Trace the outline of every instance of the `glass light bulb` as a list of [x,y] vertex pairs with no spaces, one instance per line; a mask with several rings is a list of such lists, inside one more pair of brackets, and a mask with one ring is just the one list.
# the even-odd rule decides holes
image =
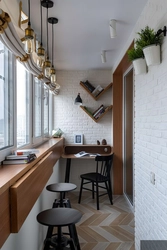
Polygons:
[[56,81],[56,74],[51,74],[50,77],[51,83],[55,83]]
[[42,58],[38,56],[37,59],[36,63],[38,68],[41,68],[39,69],[43,68],[44,63],[44,59],[42,59]]
[[49,78],[50,76],[50,67],[45,67],[44,72],[45,77]]
[[28,55],[29,54],[33,52],[33,44],[34,40],[32,39],[26,39],[25,42],[25,51]]

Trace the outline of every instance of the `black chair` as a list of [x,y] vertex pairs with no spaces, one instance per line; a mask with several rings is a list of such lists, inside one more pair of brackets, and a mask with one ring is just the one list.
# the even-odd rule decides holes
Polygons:
[[[41,224],[47,226],[48,226],[46,237],[44,241],[44,246],[43,250],[48,250],[52,249],[61,250],[69,249],[74,250],[80,250],[80,246],[76,228],[75,224],[80,220],[82,216],[81,212],[78,211],[72,208],[68,208],[62,207],[60,208],[54,208],[42,211],[37,216],[37,221]],[[64,228],[62,227],[68,227],[69,232],[68,233],[64,233],[62,229]],[[57,233],[54,233],[54,227],[58,228],[57,229]]]
[[46,187],[47,190],[53,192],[58,192],[60,195],[59,199],[56,199],[54,200],[52,208],[61,207],[65,207],[69,208],[71,207],[70,200],[67,198],[65,198],[66,191],[67,192],[71,191],[77,188],[78,187],[74,184],[70,183],[53,183],[55,184],[51,184]]
[[[96,166],[96,171],[80,175],[81,179],[81,183],[79,196],[78,203],[82,202],[81,201],[82,191],[83,189],[88,190],[92,192],[92,197],[94,200],[94,193],[96,193],[96,196],[97,210],[99,210],[99,197],[104,195],[108,194],[108,195],[111,205],[113,205],[112,199],[112,195],[111,176],[111,170],[113,159],[113,154],[111,155],[105,156],[101,156],[97,155],[95,158]],[[106,192],[102,193],[99,192],[99,188],[101,188],[107,190]],[[88,187],[85,187],[83,186],[89,184],[92,183],[92,188]],[[101,184],[104,183],[104,185]]]

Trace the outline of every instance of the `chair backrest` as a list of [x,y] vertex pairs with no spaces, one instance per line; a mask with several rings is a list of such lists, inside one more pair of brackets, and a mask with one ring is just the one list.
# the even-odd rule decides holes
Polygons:
[[97,155],[95,158],[96,163],[97,161],[96,168],[96,173],[99,173],[104,176],[109,177],[110,177],[110,173],[112,165],[113,159],[113,153],[112,155],[102,156]]

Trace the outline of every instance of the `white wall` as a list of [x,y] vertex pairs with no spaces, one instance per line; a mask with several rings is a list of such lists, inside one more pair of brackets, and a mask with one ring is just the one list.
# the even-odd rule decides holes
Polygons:
[[[63,130],[65,139],[65,144],[74,144],[74,134],[77,132],[84,134],[84,144],[97,144],[97,140],[99,140],[101,144],[102,139],[106,139],[108,144],[113,146],[112,119],[112,110],[107,113],[98,123],[94,122],[80,107],[74,104],[74,101],[78,93],[80,93],[83,103],[83,105],[88,107],[93,110],[96,110],[102,103],[104,106],[108,106],[112,104],[112,87],[103,95],[96,101],[80,86],[80,81],[84,81],[88,80],[94,87],[100,85],[105,88],[107,86],[112,82],[111,70],[92,70],[88,71],[57,71],[57,82],[61,85],[61,89],[59,95],[54,97],[54,128],[60,127]],[[80,174],[87,171],[90,171],[91,168],[94,169],[94,164],[92,164],[92,160],[81,160],[73,159],[71,165],[70,182],[71,182],[77,185],[77,190],[79,189],[80,183]],[[64,181],[64,177],[66,161],[65,159],[60,159],[61,171],[61,181]]]
[[88,107],[93,110],[97,109],[102,103],[107,106],[112,104],[112,87],[103,95],[96,101],[80,86],[80,81],[84,81],[88,80],[93,86],[102,85],[100,86],[104,87],[108,86],[111,82],[111,70],[91,70],[89,71],[57,71],[57,78],[58,82],[61,86],[60,92],[58,96],[55,96],[55,100],[54,104],[55,108],[54,113],[54,128],[60,127],[63,130],[66,144],[74,143],[74,133],[77,132],[84,134],[84,144],[96,144],[97,140],[102,141],[102,139],[106,139],[108,144],[112,145],[113,141],[112,132],[112,111],[110,111],[97,123],[92,120],[78,105],[74,105],[74,100],[79,92],[83,101],[83,105]]
[[[48,228],[38,223],[36,219],[37,214],[43,210],[51,208],[53,202],[56,197],[56,194],[48,191],[44,188],[40,196],[36,202],[20,230],[17,234],[10,234],[10,235],[7,240],[2,247],[1,250],[32,250],[42,250],[43,241],[46,235],[46,229]],[[59,164],[58,161],[54,167],[54,170],[52,175],[46,185],[56,182],[59,182]]]
[[[136,250],[140,250],[140,240],[166,240],[167,234],[167,106],[167,37],[165,37],[162,47],[162,63],[157,66],[150,66],[146,75],[135,77],[135,152],[135,200],[135,234]],[[144,10],[136,26],[135,31],[136,32],[148,25],[156,30],[167,25],[167,0],[150,0]],[[150,172],[155,172],[155,185],[150,183]]]

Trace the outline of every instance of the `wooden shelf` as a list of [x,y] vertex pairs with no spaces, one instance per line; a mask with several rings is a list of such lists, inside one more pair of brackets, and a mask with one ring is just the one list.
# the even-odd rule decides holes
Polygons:
[[98,100],[100,97],[101,96],[114,84],[112,83],[110,83],[107,87],[102,90],[102,92],[101,92],[95,97],[88,89],[81,80],[80,83],[80,84],[85,90],[94,100]]
[[93,120],[97,123],[108,111],[112,109],[113,106],[111,105],[105,108],[105,112],[100,115],[101,116],[96,119],[92,116],[94,115],[90,115],[92,114],[85,108],[87,107],[81,106],[79,107]]

